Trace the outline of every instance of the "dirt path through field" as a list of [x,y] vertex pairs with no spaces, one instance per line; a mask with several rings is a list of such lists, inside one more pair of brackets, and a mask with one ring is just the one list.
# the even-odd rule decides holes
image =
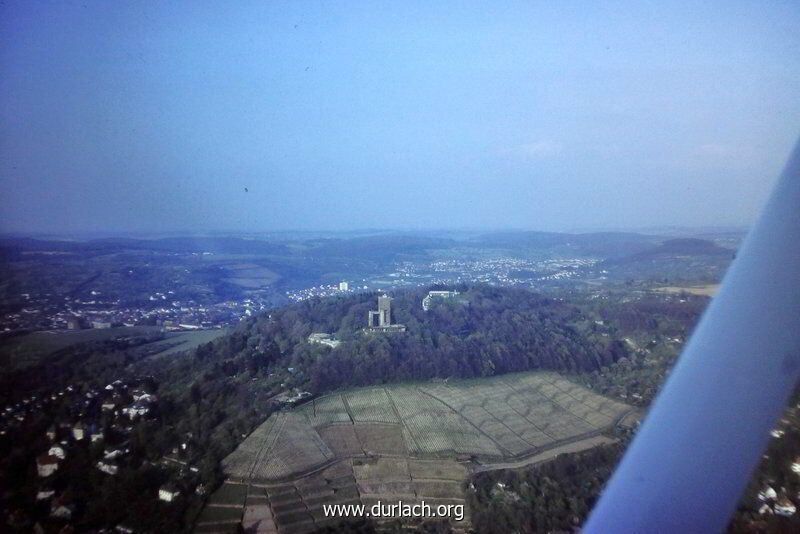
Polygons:
[[594,447],[600,445],[605,445],[617,442],[618,440],[606,436],[600,435],[561,445],[532,456],[528,458],[516,461],[497,463],[489,463],[481,465],[475,468],[474,472],[479,472],[503,469],[515,469],[529,466],[551,460],[560,454],[580,452]]

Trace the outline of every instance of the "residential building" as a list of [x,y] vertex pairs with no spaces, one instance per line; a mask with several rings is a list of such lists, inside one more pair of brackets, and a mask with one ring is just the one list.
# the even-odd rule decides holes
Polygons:
[[96,467],[101,471],[110,475],[116,475],[119,469],[117,465],[113,462],[109,462],[97,461]]
[[448,291],[436,290],[434,291],[429,291],[427,295],[423,298],[422,305],[424,311],[428,311],[430,309],[432,302],[434,298],[451,298],[460,294],[458,291]]
[[159,489],[159,499],[167,502],[171,502],[175,500],[180,494],[180,490],[173,484],[167,483]]
[[66,455],[64,448],[58,445],[54,445],[49,449],[48,454],[54,456],[60,460],[65,459]]
[[86,425],[82,422],[78,422],[72,427],[72,431],[74,439],[79,441],[85,438],[86,430],[87,430]]
[[37,465],[37,472],[40,477],[47,477],[53,474],[57,470],[59,466],[57,457],[49,454],[43,454],[38,457],[36,461]]

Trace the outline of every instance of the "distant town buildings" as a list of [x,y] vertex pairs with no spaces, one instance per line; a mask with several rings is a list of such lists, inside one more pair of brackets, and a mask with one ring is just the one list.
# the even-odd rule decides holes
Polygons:
[[423,299],[422,303],[422,307],[424,311],[428,311],[430,309],[432,302],[434,298],[450,298],[458,295],[460,293],[457,291],[448,291],[437,290],[433,291],[429,291],[427,295]]
[[385,295],[378,296],[378,311],[368,311],[368,325],[367,329],[371,331],[398,332],[404,332],[406,329],[405,325],[399,324],[392,324],[391,305],[392,298]]
[[339,296],[343,294],[349,294],[362,289],[356,286],[352,289],[348,281],[342,281],[337,283],[326,285],[313,286],[308,288],[288,291],[285,294],[288,300],[292,302],[298,302],[313,298],[335,296]]

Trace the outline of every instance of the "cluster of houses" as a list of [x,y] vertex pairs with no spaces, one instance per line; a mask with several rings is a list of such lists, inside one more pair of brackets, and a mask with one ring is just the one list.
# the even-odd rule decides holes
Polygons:
[[[156,396],[142,389],[132,388],[122,380],[116,380],[101,390],[90,389],[79,399],[74,400],[72,407],[78,412],[79,421],[73,423],[65,422],[54,423],[46,432],[47,438],[53,445],[48,451],[37,457],[37,471],[40,477],[48,477],[58,470],[60,462],[66,459],[65,447],[78,442],[94,443],[102,440],[106,437],[100,423],[101,418],[110,423],[108,427],[120,435],[129,434],[133,429],[127,424],[149,413],[157,402]],[[116,461],[130,452],[125,443],[120,445],[105,447],[102,458],[94,466],[102,472],[111,475],[116,475],[120,469]],[[66,389],[70,392],[76,391],[72,385]],[[100,414],[96,408],[99,402]]]
[[109,328],[113,326],[132,326],[142,324],[152,325],[154,321],[168,330],[177,330],[223,328],[267,308],[269,300],[256,295],[245,299],[203,304],[190,299],[177,300],[174,291],[155,292],[147,297],[147,302],[139,306],[124,305],[119,298],[110,298],[93,289],[90,296],[82,298],[64,298],[48,293],[40,295],[21,294],[26,305],[19,312],[5,315],[0,322],[0,330],[11,331],[20,329],[37,330],[77,330],[89,328]]
[[[61,491],[65,482],[57,476],[68,467],[73,470],[68,462],[85,457],[86,447],[92,447],[93,460],[91,466],[107,476],[117,476],[126,458],[132,455],[128,437],[133,433],[133,421],[151,414],[158,401],[157,396],[136,385],[147,381],[143,379],[127,383],[117,380],[101,388],[72,385],[60,391],[42,396],[33,395],[1,410],[3,423],[16,425],[17,429],[24,430],[25,422],[34,420],[33,410],[38,410],[40,414],[58,414],[45,432],[46,448],[34,459],[38,481],[35,499],[38,508],[48,510],[49,518],[68,528],[80,505],[70,494],[69,490]],[[176,458],[190,448],[191,434],[187,434],[186,441],[173,450],[175,459],[166,457],[162,463],[172,471],[177,467],[180,473],[158,489],[157,498],[169,504],[179,498],[182,490],[193,487],[187,483],[196,479],[199,471]],[[6,517],[6,524],[30,527],[29,515],[18,509]],[[206,491],[201,484],[195,490],[199,495]],[[14,432],[14,428],[4,427],[4,431]]]
[[[794,497],[795,501],[790,497],[790,493],[785,487],[781,487],[776,491],[770,484],[766,484],[757,495],[760,505],[757,512],[762,516],[774,515],[786,517],[791,517],[795,515],[797,511],[797,507],[796,502],[800,502],[800,491]],[[789,470],[800,478],[800,456],[797,456],[789,466]],[[770,431],[771,438],[780,439],[786,435],[786,431],[779,427]],[[784,418],[781,421],[781,426],[792,424],[788,419]],[[800,403],[791,409],[794,411],[800,408]],[[767,454],[763,457],[767,458]]]
[[[34,416],[34,410],[40,413],[69,413],[68,420],[55,421],[47,428],[45,435],[48,446],[35,458],[36,472],[40,480],[36,502],[50,502],[50,518],[69,521],[75,512],[75,503],[69,501],[65,494],[58,495],[52,482],[53,478],[67,463],[80,447],[100,443],[107,443],[94,465],[97,470],[110,476],[118,475],[120,463],[131,451],[126,438],[133,430],[132,422],[151,413],[158,401],[156,395],[118,379],[100,389],[93,388],[87,389],[72,385],[54,393],[42,396],[33,395],[12,406],[6,406],[0,413],[0,431],[4,434],[22,426]],[[180,490],[173,484],[167,484],[159,489],[159,499],[172,503],[180,494]],[[109,431],[116,439],[109,440]]]
[[[760,515],[771,515],[773,514],[786,517],[791,517],[796,513],[797,509],[795,504],[788,497],[784,488],[781,488],[780,493],[767,484],[758,494],[758,500],[762,503],[758,511]],[[797,473],[800,473],[800,458],[797,458],[792,465],[792,470]],[[796,497],[800,500],[800,494]]]
[[[12,405],[5,406],[0,412],[0,436],[4,436],[15,429],[23,426],[30,421],[36,416],[51,409],[56,406],[60,406],[65,399],[70,399],[76,392],[76,387],[71,385],[61,390],[43,395],[32,395],[23,399]],[[75,406],[73,411],[79,411],[81,406]]]

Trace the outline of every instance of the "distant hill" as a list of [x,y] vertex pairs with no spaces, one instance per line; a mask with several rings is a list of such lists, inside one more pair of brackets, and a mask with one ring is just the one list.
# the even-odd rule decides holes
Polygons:
[[345,258],[376,261],[391,261],[404,256],[417,256],[426,254],[429,250],[442,249],[449,249],[454,247],[459,243],[453,239],[408,235],[381,235],[377,236],[357,237],[349,239],[320,239],[307,241],[303,244],[309,247],[308,254],[320,258]]
[[733,258],[735,250],[721,247],[710,241],[696,238],[681,238],[667,240],[658,245],[630,255],[606,260],[599,265],[611,278],[622,279],[656,279],[664,281],[719,282]]
[[507,249],[517,252],[537,252],[555,254],[604,258],[621,257],[644,251],[658,244],[663,238],[656,236],[625,232],[606,232],[573,234],[567,233],[524,231],[502,232],[482,234],[468,241],[474,246],[489,248],[500,248]]
[[107,238],[84,241],[70,240],[42,240],[31,238],[5,238],[0,241],[0,248],[9,254],[24,251],[40,252],[51,251],[69,253],[107,253],[119,250],[148,250],[168,252],[191,253],[211,252],[221,254],[286,254],[290,251],[287,246],[259,240],[228,237],[172,237],[159,239]]
[[710,241],[701,239],[691,238],[678,238],[665,241],[659,245],[625,257],[611,260],[607,263],[625,263],[662,258],[686,256],[709,256],[732,257],[734,251],[727,248],[721,247]]

